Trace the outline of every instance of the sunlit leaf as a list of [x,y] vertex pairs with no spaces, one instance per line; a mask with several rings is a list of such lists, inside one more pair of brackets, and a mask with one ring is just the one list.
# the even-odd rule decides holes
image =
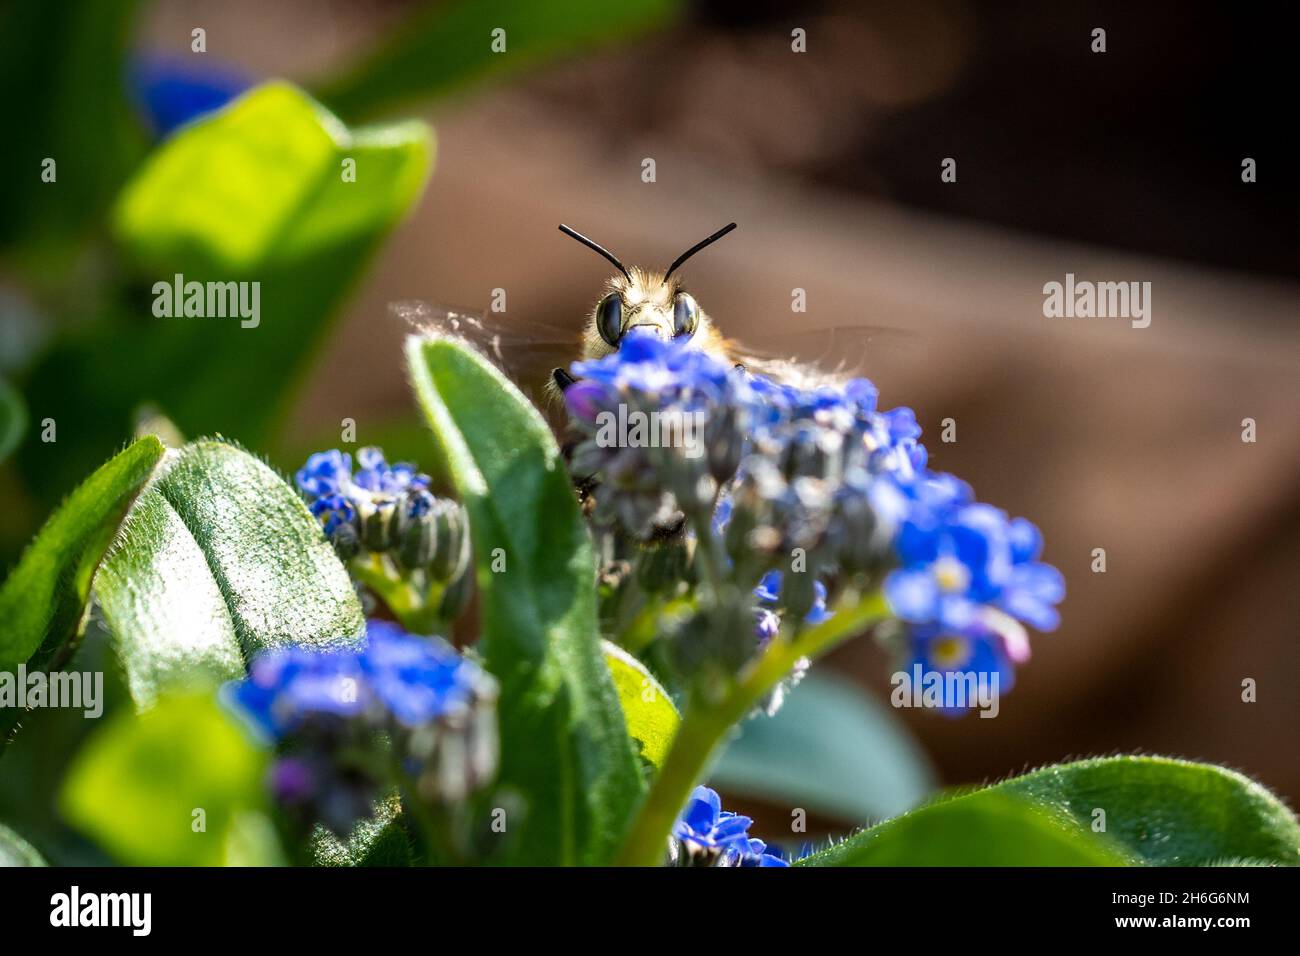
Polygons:
[[[26,381],[27,404],[63,424],[59,442],[39,454],[28,443],[17,457],[30,486],[40,495],[58,494],[107,454],[113,436],[126,433],[140,405],[156,403],[185,435],[218,433],[263,449],[330,322],[382,240],[417,201],[432,165],[433,134],[425,124],[411,121],[351,131],[302,92],[284,83],[269,83],[186,126],[157,149],[126,186],[114,210],[113,230],[135,285],[78,324],[46,354]],[[185,316],[186,283],[201,283],[204,317]],[[215,283],[211,311],[227,315],[208,315],[207,283]],[[177,275],[181,277],[181,301],[175,301]],[[228,291],[244,297],[226,300]]]
[[669,694],[641,661],[618,646],[606,641],[601,645],[621,704],[628,733],[638,748],[639,755],[655,767],[661,766],[680,722],[680,716]]
[[63,814],[75,826],[93,838],[121,862],[130,865],[219,865],[229,862],[249,862],[247,814],[263,811],[268,753],[250,742],[240,724],[222,709],[211,692],[161,699],[156,706],[140,714],[124,712],[110,720],[92,736],[68,770],[60,803]]

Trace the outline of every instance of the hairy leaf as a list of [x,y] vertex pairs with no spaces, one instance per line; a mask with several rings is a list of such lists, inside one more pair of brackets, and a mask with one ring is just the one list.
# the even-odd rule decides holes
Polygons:
[[446,470],[469,512],[482,619],[481,645],[487,668],[501,681],[500,722],[503,747],[500,783],[524,797],[527,813],[514,834],[510,862],[533,864],[596,864],[608,861],[642,787],[642,780],[610,674],[602,658],[597,630],[594,555],[566,470],[552,436],[539,414],[498,370],[463,342],[412,338],[408,344],[409,366],[419,402],[436,440]]
[[1097,835],[1077,825],[1073,820],[1012,795],[990,791],[981,791],[931,804],[873,827],[800,862],[804,865],[849,866],[1106,866],[1125,865],[1126,859],[1104,835]]
[[164,455],[164,447],[152,435],[137,440],[93,473],[51,516],[0,589],[0,669],[10,668],[36,657],[38,665],[58,656],[79,631],[93,576],[125,513]]
[[0,868],[9,867],[43,867],[47,865],[45,861],[33,847],[7,827],[0,825]]
[[[803,861],[810,865],[885,865],[902,862],[941,865],[1039,865],[1055,852],[1060,864],[1079,864],[1076,851],[1088,846],[1111,857],[1113,863],[1186,866],[1211,864],[1229,858],[1293,865],[1300,859],[1300,828],[1294,815],[1266,789],[1240,774],[1217,766],[1158,757],[1133,756],[1093,759],[1049,767],[922,808],[870,828]],[[1051,850],[1038,838],[1018,837],[1016,817],[1030,806],[1038,822],[1023,825],[1036,833],[1048,832],[1071,845]]]
[[217,440],[200,440],[172,454],[125,522],[117,544],[105,559],[95,583],[96,595],[126,673],[133,698],[142,706],[153,702],[161,688],[181,682],[237,677],[243,673],[246,659],[263,648],[291,643],[324,647],[352,644],[360,639],[365,626],[359,603],[347,573],[295,492],[263,462],[237,447]]
[[1291,811],[1268,789],[1235,771],[1209,764],[1154,756],[1127,756],[1093,759],[1046,767],[996,785],[995,789],[1019,795],[1069,814],[1083,826],[1091,826],[1097,809],[1105,812],[1106,832],[1124,847],[1134,863],[1177,866],[1202,865],[1221,858],[1238,857],[1289,865],[1300,864],[1300,825]]

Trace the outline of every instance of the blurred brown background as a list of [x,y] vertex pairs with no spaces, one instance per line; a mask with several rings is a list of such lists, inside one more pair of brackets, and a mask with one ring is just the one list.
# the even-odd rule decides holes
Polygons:
[[[1070,586],[1061,631],[1040,637],[997,721],[903,713],[948,783],[975,781],[1073,755],[1139,750],[1195,757],[1239,767],[1299,803],[1300,637],[1300,296],[1294,154],[1280,148],[1296,85],[1276,27],[1254,10],[1173,5],[918,2],[846,3],[702,2],[670,30],[500,85],[472,90],[432,111],[440,149],[428,195],[367,277],[298,407],[285,443],[307,448],[347,415],[360,422],[360,440],[413,415],[399,361],[403,326],[387,316],[387,302],[408,298],[485,309],[494,287],[508,291],[506,322],[524,334],[576,333],[607,268],[555,229],[567,221],[633,262],[661,264],[730,219],[741,228],[684,271],[694,293],[729,333],[771,349],[858,368],[881,386],[883,404],[916,407],[936,466],[972,481],[981,498],[1038,522]],[[155,9],[145,35],[154,48],[184,50],[193,25],[207,26],[210,50],[254,74],[305,80],[360,48],[405,9],[402,3],[227,2],[219,6],[174,0]],[[1125,319],[1044,319],[1042,286],[1071,272],[1081,279],[1152,282],[1152,326],[1134,330]],[[865,640],[838,653],[835,666],[884,696],[886,664]],[[1107,53],[1089,52],[1093,27],[1107,29]],[[957,159],[958,182],[940,182],[942,158]],[[1241,182],[1242,158],[1258,161],[1259,182]],[[941,420],[956,419],[957,442],[938,442]],[[808,313],[791,314],[793,288],[807,290]],[[807,30],[807,53],[790,51],[793,28]],[[1091,572],[1093,548],[1106,549],[1107,573]],[[1240,440],[1245,417],[1258,422],[1258,442]],[[641,182],[643,158],[656,159],[657,182]],[[1258,682],[1258,702],[1241,701],[1243,679]]]

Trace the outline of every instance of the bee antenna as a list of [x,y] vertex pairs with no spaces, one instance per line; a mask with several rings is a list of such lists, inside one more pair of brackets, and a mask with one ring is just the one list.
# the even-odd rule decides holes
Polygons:
[[616,257],[606,249],[597,243],[564,224],[560,224],[558,228],[562,232],[592,249],[610,262],[631,282],[631,277],[628,271]]
[[695,254],[726,235],[737,227],[736,222],[732,222],[690,248],[679,256],[670,266],[665,275],[665,280],[672,275],[675,270],[687,260]]

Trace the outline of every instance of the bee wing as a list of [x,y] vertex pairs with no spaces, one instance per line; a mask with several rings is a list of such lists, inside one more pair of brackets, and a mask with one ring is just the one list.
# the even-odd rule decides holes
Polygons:
[[900,328],[857,324],[807,329],[792,332],[760,334],[748,337],[736,345],[737,360],[755,372],[792,384],[808,386],[821,381],[841,379],[860,374],[870,374],[873,368],[912,356],[926,348],[926,337],[917,332]]
[[540,408],[550,401],[546,388],[555,367],[566,367],[579,356],[581,333],[531,319],[514,321],[504,316],[467,309],[458,309],[416,300],[405,300],[389,303],[389,314],[419,334],[434,337],[453,337],[467,341],[492,361]]

